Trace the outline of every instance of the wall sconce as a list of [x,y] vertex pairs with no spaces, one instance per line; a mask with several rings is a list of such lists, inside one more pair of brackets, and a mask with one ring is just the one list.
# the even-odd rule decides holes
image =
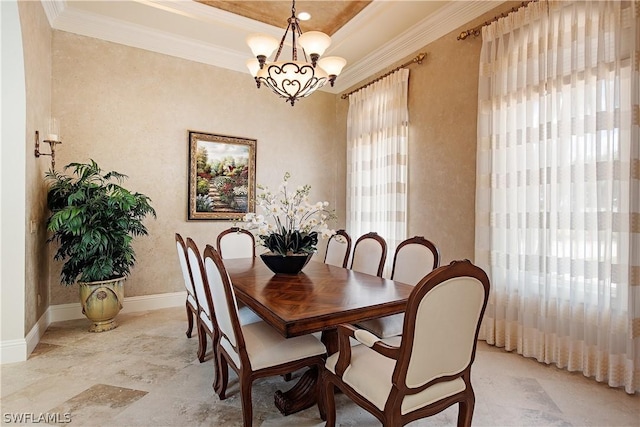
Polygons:
[[40,152],[40,147],[39,132],[37,129],[35,132],[35,149],[34,153],[36,158],[39,158],[41,156],[51,156],[52,164],[52,170],[56,171],[55,170],[55,146],[62,143],[59,136],[59,123],[57,119],[51,117],[49,124],[49,131],[44,141],[50,145],[50,153],[44,153]]

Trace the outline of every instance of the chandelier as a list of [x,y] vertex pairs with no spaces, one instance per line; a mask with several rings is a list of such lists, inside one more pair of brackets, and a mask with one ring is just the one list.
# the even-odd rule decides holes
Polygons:
[[[331,43],[331,37],[319,31],[310,31],[303,34],[299,25],[299,20],[295,12],[295,0],[292,1],[292,14],[288,21],[288,25],[280,42],[271,36],[259,34],[252,34],[247,37],[246,41],[256,58],[247,60],[247,67],[254,78],[259,89],[263,83],[277,95],[288,100],[293,107],[296,100],[306,97],[325,85],[329,81],[332,86],[345,65],[347,60],[337,56],[320,58]],[[291,31],[292,49],[291,60],[279,60],[287,35]],[[298,61],[297,43],[302,47],[304,61]],[[273,62],[266,61],[276,48],[278,49]],[[308,53],[311,62],[307,57]]]

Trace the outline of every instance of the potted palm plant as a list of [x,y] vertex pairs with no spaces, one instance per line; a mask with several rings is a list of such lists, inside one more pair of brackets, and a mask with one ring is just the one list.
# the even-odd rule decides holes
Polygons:
[[91,160],[87,163],[69,163],[63,171],[71,170],[70,174],[49,171],[45,176],[50,185],[47,194],[47,202],[51,213],[47,221],[47,228],[52,234],[48,241],[59,243],[53,259],[64,261],[61,272],[61,284],[66,285],[78,284],[83,312],[92,323],[89,331],[98,332],[110,330],[116,327],[115,317],[121,309],[124,296],[124,281],[136,261],[132,243],[134,237],[149,234],[142,220],[149,215],[157,216],[149,200],[145,195],[127,190],[120,185],[128,176],[114,171],[103,172],[95,161]]

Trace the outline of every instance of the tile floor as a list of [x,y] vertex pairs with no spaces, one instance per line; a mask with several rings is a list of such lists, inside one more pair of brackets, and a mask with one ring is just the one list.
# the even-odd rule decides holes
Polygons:
[[[230,373],[229,398],[221,402],[212,390],[213,360],[198,363],[196,358],[197,338],[186,339],[186,319],[182,307],[159,310],[118,315],[120,326],[115,330],[97,334],[87,332],[88,321],[83,319],[52,324],[28,361],[0,366],[1,386],[0,405],[3,425],[66,425],[70,421],[72,426],[241,426],[242,420],[237,382],[234,374]],[[631,396],[576,373],[571,373],[492,347],[480,341],[472,375],[476,396],[476,405],[473,424],[479,426],[640,426],[640,396]],[[324,426],[315,407],[287,417],[282,417],[273,405],[273,392],[290,387],[281,376],[257,381],[253,386],[254,425],[264,427],[287,426]],[[339,426],[380,426],[376,419],[350,402],[344,395],[337,395]],[[434,417],[414,422],[414,426],[455,426],[457,407],[452,407]]]

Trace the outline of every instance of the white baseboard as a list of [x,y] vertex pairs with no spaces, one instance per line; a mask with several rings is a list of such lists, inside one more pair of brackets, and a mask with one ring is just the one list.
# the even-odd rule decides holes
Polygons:
[[80,303],[68,303],[64,304],[53,305],[49,306],[43,317],[46,316],[47,320],[46,326],[48,327],[51,323],[55,322],[78,319],[85,317],[82,313],[82,308]]
[[179,292],[149,295],[126,298],[121,313],[128,313],[174,307],[185,307],[186,295],[186,291]]
[[11,363],[18,362],[26,360],[27,356],[27,344],[25,338],[22,339],[4,340],[0,342],[0,364]]
[[26,337],[26,351],[27,357],[31,354],[39,342],[44,333],[51,322],[48,319],[48,314],[46,311],[38,320],[34,326],[29,332]]
[[[38,344],[43,334],[51,323],[62,321],[80,319],[84,317],[80,303],[70,303],[49,306],[47,310],[40,318],[29,332],[26,337],[22,339],[6,340],[0,341],[0,364],[25,361]],[[120,313],[128,313],[173,307],[184,306],[186,297],[186,291],[142,296],[130,297],[124,299],[123,308]]]
[[[123,308],[119,313],[127,313],[152,310],[171,307],[184,306],[186,298],[186,291],[181,292],[167,293],[160,294],[130,297],[124,299]],[[80,319],[85,317],[80,303],[70,303],[50,306],[47,311],[49,315],[47,326],[53,322]]]

